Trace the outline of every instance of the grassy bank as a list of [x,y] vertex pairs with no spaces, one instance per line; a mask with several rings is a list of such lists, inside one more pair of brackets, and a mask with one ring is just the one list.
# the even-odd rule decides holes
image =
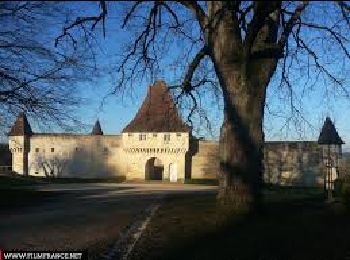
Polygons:
[[199,184],[203,185],[218,186],[219,184],[218,180],[216,179],[186,179],[185,182],[185,184]]
[[237,220],[233,220],[231,224],[219,229],[215,226],[216,213],[216,203],[214,195],[190,196],[181,196],[168,199],[159,210],[137,245],[131,259],[280,259],[347,259],[350,255],[350,244],[347,237],[350,232],[349,218],[350,214],[337,204],[330,206],[325,204],[320,190],[316,189],[286,189],[268,190],[265,197],[266,204],[264,213]]

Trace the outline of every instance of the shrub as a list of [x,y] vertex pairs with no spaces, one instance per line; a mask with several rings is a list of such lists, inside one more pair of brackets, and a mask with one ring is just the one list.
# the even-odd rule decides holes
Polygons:
[[344,181],[343,179],[336,179],[334,182],[334,196],[337,197],[341,197],[342,195],[342,188]]
[[342,185],[341,193],[341,197],[342,201],[346,208],[350,209],[350,183],[348,182],[344,182]]

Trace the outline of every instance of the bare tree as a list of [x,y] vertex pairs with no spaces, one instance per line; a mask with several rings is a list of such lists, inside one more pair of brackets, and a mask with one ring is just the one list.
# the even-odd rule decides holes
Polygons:
[[65,127],[77,122],[73,112],[81,101],[77,93],[76,83],[89,78],[93,69],[91,56],[83,42],[73,48],[70,44],[61,44],[60,48],[55,48],[53,38],[65,24],[65,21],[69,22],[69,10],[59,3],[37,2],[18,2],[0,1],[0,8],[0,120],[2,127],[1,131],[5,132],[15,116],[21,111],[27,112],[32,118],[37,119],[42,123],[55,123],[60,126]]
[[[157,76],[168,59],[174,45],[183,50],[183,56],[177,53],[170,55],[176,62],[178,68],[183,68],[184,62],[186,67],[172,87],[179,87],[177,94],[192,101],[190,115],[199,108],[200,89],[218,89],[222,93],[224,106],[224,119],[220,135],[220,189],[218,197],[220,204],[231,212],[237,209],[247,209],[260,204],[263,167],[262,163],[263,155],[262,150],[264,142],[263,123],[267,88],[274,74],[279,72],[281,80],[281,90],[286,88],[293,114],[301,114],[293,99],[293,85],[290,80],[290,69],[295,67],[307,69],[310,74],[321,75],[332,82],[341,93],[348,94],[344,81],[334,74],[323,58],[331,52],[347,63],[349,59],[349,3],[342,1],[324,3],[304,1],[226,1],[205,2],[189,1],[155,1],[149,2],[137,1],[116,4],[125,12],[121,22],[121,30],[127,28],[129,43],[125,47],[117,72],[120,80],[116,86],[115,91],[128,85],[132,86],[137,79],[144,79],[145,75]],[[77,18],[73,23],[65,28],[63,34],[58,38],[62,39],[83,24],[93,29],[100,22],[104,28],[111,3],[100,1],[100,15]],[[330,43],[334,48],[318,48]],[[320,17],[320,10],[327,13],[327,17]],[[315,82],[310,82],[306,85],[312,86]]]

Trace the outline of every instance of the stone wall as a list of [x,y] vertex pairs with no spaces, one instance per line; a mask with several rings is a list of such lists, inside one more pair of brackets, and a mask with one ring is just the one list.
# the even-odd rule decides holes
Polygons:
[[[306,186],[323,186],[322,151],[316,141],[287,142],[265,142],[264,161],[265,170],[264,181],[267,183],[277,184],[285,186],[287,185]],[[217,174],[219,170],[219,142],[202,140],[192,141],[191,150],[194,150],[191,162],[191,179],[212,179],[217,178]]]
[[203,140],[192,140],[191,145],[192,158],[191,165],[191,170],[190,177],[193,179],[217,179],[217,174],[219,170],[219,143],[215,141]]
[[299,142],[266,142],[265,144],[264,161],[265,169],[264,182],[269,183],[282,185],[305,186],[323,186],[323,177],[322,150],[316,141],[301,141]]
[[[215,141],[193,139],[189,141],[189,133],[124,133],[120,135],[80,135],[58,134],[35,134],[29,138],[22,136],[10,136],[9,147],[12,153],[12,162],[13,170],[20,174],[27,174],[35,176],[49,176],[54,175],[58,177],[95,178],[103,177],[124,176],[128,179],[145,179],[147,161],[157,158],[164,168],[162,179],[169,180],[171,169],[176,172],[176,181],[182,181],[186,179],[216,179],[219,171],[219,144]],[[264,181],[268,183],[284,185],[319,186],[323,185],[322,160],[322,151],[316,142],[309,141],[305,142],[284,142],[265,142],[264,161],[265,170]]]
[[84,178],[112,177],[126,174],[122,162],[121,136],[100,136],[78,135],[54,134],[35,134],[30,139],[28,155],[28,175],[41,176],[71,177]]
[[185,155],[189,148],[189,137],[188,133],[183,132],[181,133],[123,133],[123,151],[127,160],[127,179],[145,179],[145,168],[148,160],[152,158],[158,158],[164,167],[163,178],[165,180],[170,180],[170,167],[175,167],[176,169],[178,181],[183,181],[185,178]]
[[[26,174],[25,166],[28,165],[28,175],[45,177],[52,176],[59,177],[92,178],[120,176],[126,176],[127,179],[145,179],[145,169],[147,161],[154,157],[159,159],[164,167],[163,175],[163,179],[170,180],[170,169],[176,172],[176,179],[182,182],[185,178],[185,156],[188,150],[189,144],[188,142],[189,138],[188,133],[123,133],[125,134],[112,136],[104,135],[81,135],[59,134],[35,134],[30,137],[16,136],[10,136],[10,144],[12,144],[13,165],[16,172],[20,174]],[[24,160],[28,161],[27,165]]]

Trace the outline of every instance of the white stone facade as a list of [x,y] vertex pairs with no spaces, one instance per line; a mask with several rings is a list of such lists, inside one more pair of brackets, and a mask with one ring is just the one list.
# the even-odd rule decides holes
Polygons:
[[[9,146],[12,153],[12,169],[19,174],[42,177],[57,177],[80,178],[105,178],[122,177],[128,180],[160,180],[168,182],[182,182],[186,179],[216,179],[219,169],[218,142],[214,141],[191,139],[189,133],[185,132],[138,133],[123,133],[119,135],[79,135],[57,134],[34,134],[30,136],[9,136]],[[323,178],[322,152],[316,142],[267,142],[265,146],[265,173],[264,178],[265,182],[281,185],[314,186],[323,186]],[[160,169],[159,176],[151,177],[149,168],[150,162],[155,168]]]
[[124,158],[127,158],[126,166],[127,178],[134,179],[147,179],[145,176],[147,161],[153,158],[157,158],[164,168],[163,179],[170,180],[170,169],[176,172],[173,177],[173,181],[184,180],[185,178],[185,156],[189,149],[189,134],[184,132],[173,133],[169,132],[168,133],[162,132],[164,133],[122,133],[122,149]]
[[10,148],[13,159],[13,170],[19,174],[45,177],[62,177],[93,178],[123,176],[127,179],[152,180],[164,180],[174,182],[183,182],[186,177],[186,158],[188,158],[190,130],[178,114],[170,92],[164,81],[157,81],[154,85],[149,87],[147,95],[135,117],[124,129],[120,135],[104,135],[99,121],[97,121],[90,135],[37,133],[33,133],[25,114],[21,113],[11,129],[9,136]]
[[179,133],[124,133],[120,135],[79,135],[57,134],[35,134],[31,136],[9,136],[10,149],[13,157],[12,164],[13,170],[19,174],[44,177],[46,176],[65,177],[88,178],[111,177],[116,176],[124,176],[128,179],[146,179],[146,165],[148,160],[156,157],[163,167],[163,173],[162,180],[170,180],[170,171],[172,174],[172,181],[176,182],[185,180],[185,156],[189,148],[189,133]]

